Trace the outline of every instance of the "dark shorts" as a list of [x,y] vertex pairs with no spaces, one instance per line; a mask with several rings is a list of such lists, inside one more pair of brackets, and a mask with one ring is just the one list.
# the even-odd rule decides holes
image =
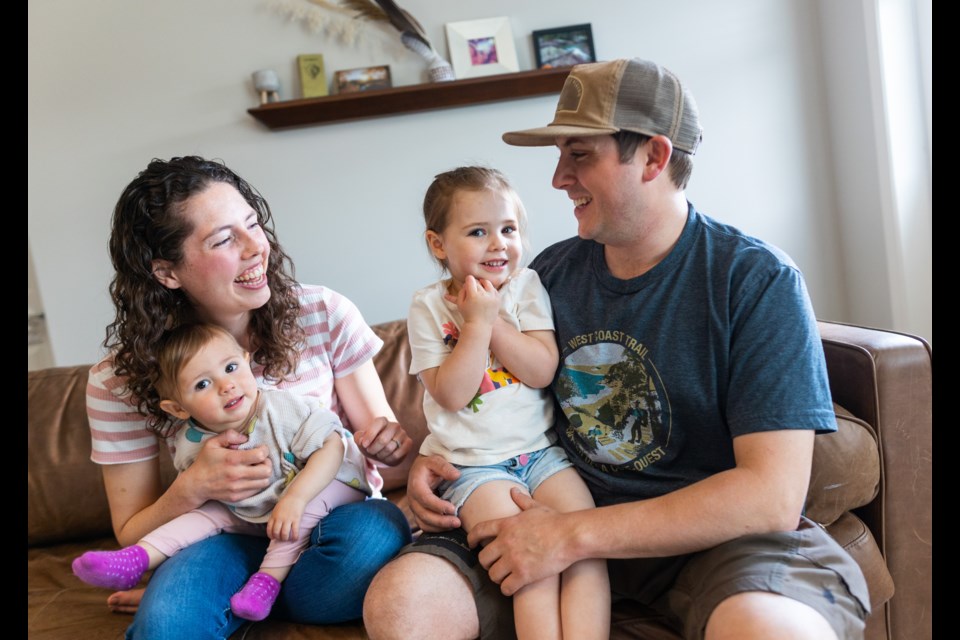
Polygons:
[[[762,591],[780,594],[811,606],[825,617],[842,640],[863,638],[865,617],[869,614],[869,598],[863,574],[856,562],[822,527],[804,517],[796,531],[742,537],[702,552],[680,557],[608,561],[613,599],[637,601],[661,613],[685,638],[701,639],[710,614],[721,601],[739,592]],[[438,534],[424,533],[416,541],[402,549],[400,553],[423,552],[446,558],[465,575],[473,587],[479,617],[482,640],[505,640],[515,638],[511,600],[503,595],[479,564],[476,551],[469,549],[463,529]]]
[[512,600],[501,593],[499,586],[490,579],[487,573],[479,563],[478,556],[479,548],[471,549],[467,543],[467,535],[463,528],[439,533],[423,533],[415,540],[401,549],[398,555],[414,552],[426,553],[444,558],[453,564],[468,580],[472,586],[479,618],[481,640],[504,639],[516,640],[512,608]]

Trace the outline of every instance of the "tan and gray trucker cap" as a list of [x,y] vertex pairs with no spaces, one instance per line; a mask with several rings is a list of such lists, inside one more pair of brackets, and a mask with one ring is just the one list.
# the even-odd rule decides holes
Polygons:
[[626,130],[650,136],[663,135],[669,138],[676,149],[694,154],[702,138],[696,105],[691,94],[687,92],[675,74],[653,62],[636,58],[576,65],[571,70],[561,91],[553,121],[545,127],[504,133],[502,139],[508,144],[520,146],[547,146],[555,144],[556,137],[590,136],[608,134]]

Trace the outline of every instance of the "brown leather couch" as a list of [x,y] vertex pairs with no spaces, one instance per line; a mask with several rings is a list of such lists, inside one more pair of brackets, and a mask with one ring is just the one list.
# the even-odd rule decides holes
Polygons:
[[[818,437],[807,514],[820,523],[858,559],[867,576],[873,608],[867,627],[868,639],[929,640],[932,636],[932,359],[930,347],[923,340],[892,332],[824,322],[820,324],[839,425],[838,433]],[[88,366],[74,366],[28,372],[28,637],[37,639],[121,638],[131,617],[108,612],[104,602],[109,591],[85,585],[70,572],[70,561],[85,550],[116,548],[99,468],[89,460],[90,446],[84,396]],[[387,343],[375,360],[391,403],[411,436],[422,439],[426,431],[421,410],[421,388],[407,372],[409,358],[405,322],[397,321],[374,326]],[[338,640],[367,638],[360,623],[321,627],[271,620],[242,627],[233,638]],[[612,638],[677,638],[643,610],[619,606],[614,609]],[[409,512],[403,492],[407,466],[384,471],[388,497]]]

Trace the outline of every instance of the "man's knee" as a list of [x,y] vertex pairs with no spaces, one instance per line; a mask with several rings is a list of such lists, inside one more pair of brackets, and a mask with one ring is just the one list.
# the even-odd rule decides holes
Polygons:
[[799,601],[777,594],[759,591],[750,591],[736,594],[722,601],[714,610],[708,619],[704,636],[705,640],[780,638],[787,640],[837,640],[837,635],[825,617],[812,607]]
[[366,631],[371,640],[442,639],[471,639],[479,637],[479,624],[472,590],[468,581],[452,564],[441,558],[421,553],[409,553],[400,556],[383,567],[374,578],[367,592],[363,606],[363,618]]

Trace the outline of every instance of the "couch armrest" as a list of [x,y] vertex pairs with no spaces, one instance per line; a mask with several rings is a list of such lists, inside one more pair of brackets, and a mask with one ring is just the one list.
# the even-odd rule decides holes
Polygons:
[[929,344],[920,338],[896,332],[821,321],[819,325],[827,363],[833,400],[875,428],[880,448],[882,477],[877,498],[855,512],[870,528],[880,547],[894,581],[896,593],[886,606],[886,617],[894,638],[932,639],[932,352]]
[[28,479],[27,540],[29,546],[112,535],[110,515],[99,467],[90,460],[91,440],[86,414],[86,388],[89,365],[28,371]]

